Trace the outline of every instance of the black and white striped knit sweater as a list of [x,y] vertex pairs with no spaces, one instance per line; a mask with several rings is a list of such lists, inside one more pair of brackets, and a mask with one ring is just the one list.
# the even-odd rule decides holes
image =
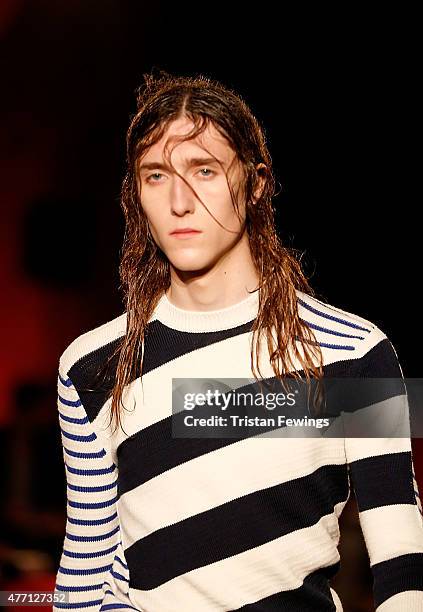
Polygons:
[[[106,361],[125,332],[126,313],[76,338],[64,351],[59,361],[58,402],[67,485],[67,524],[60,566],[57,572],[56,591],[69,593],[69,603],[55,605],[53,611],[66,608],[90,612],[125,608],[148,612],[217,612],[239,610],[301,612],[342,611],[342,603],[329,581],[340,567],[338,519],[354,487],[373,578],[376,612],[415,612],[423,610],[423,518],[414,474],[410,438],[314,438],[252,437],[244,439],[186,439],[171,437],[172,378],[254,378],[250,367],[251,325],[258,311],[258,292],[237,304],[217,311],[188,311],[177,308],[163,295],[150,321],[146,338],[142,385],[137,377],[126,388],[123,428],[111,433],[109,407],[104,390],[91,391],[95,372]],[[336,376],[402,377],[395,350],[386,336],[374,323],[297,291],[299,316],[312,327],[323,352],[325,374]],[[265,378],[274,376],[264,341],[261,374]]]

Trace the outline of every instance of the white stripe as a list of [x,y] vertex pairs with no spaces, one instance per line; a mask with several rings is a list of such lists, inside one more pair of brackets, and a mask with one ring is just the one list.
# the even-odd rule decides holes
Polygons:
[[[307,294],[297,289],[297,294],[301,299],[312,307],[331,316],[335,316],[342,319],[346,319],[348,321],[369,329],[372,330],[377,328],[374,323],[356,314],[339,308],[332,305],[333,304],[326,303],[313,296]],[[300,303],[300,308],[304,308],[304,312],[307,310]],[[323,318],[315,314],[322,322]],[[346,326],[343,326],[344,331]]]
[[422,612],[423,608],[423,591],[418,591],[410,590],[394,595],[386,600],[381,605],[377,607],[375,612]]
[[[57,594],[61,595],[65,594],[67,598],[66,603],[82,603],[95,600],[101,600],[103,597],[103,591],[101,587],[94,590],[82,591],[71,591],[71,592],[60,590],[56,590]],[[59,573],[57,583],[62,586],[87,586],[90,584],[98,584],[102,583],[102,579],[97,575],[95,580],[93,575],[90,583],[82,576],[72,576]],[[90,606],[82,609],[89,610],[98,610],[99,607]],[[53,605],[53,610],[59,610],[63,612],[63,608],[59,608]]]
[[358,460],[370,457],[383,456],[381,455],[387,454],[411,451],[411,441],[407,438],[353,438],[345,438],[345,446],[347,459],[349,463]]
[[[82,525],[70,523],[67,526],[67,530],[70,534],[82,537],[93,537],[102,535],[114,531],[119,524],[118,514],[115,519],[107,523],[99,525]],[[98,520],[113,515],[116,511],[115,506],[109,506],[108,513],[101,509],[97,509],[93,511],[83,510],[76,508],[69,507],[69,514],[78,518],[82,518],[82,512],[84,520],[89,519]],[[66,547],[71,550],[77,550],[88,545],[87,541],[80,542],[72,540],[67,540]],[[106,539],[97,541],[92,544],[100,548],[107,548],[110,541],[110,537]],[[115,543],[116,534],[113,537]]]
[[395,504],[374,508],[360,512],[359,517],[361,526],[370,558],[370,565],[391,559],[400,555],[416,553],[423,553],[422,527],[418,508],[411,504]]
[[330,591],[332,595],[335,604],[335,608],[336,612],[343,612],[343,608],[342,603],[336,591],[331,587],[330,586]]
[[[72,366],[77,360],[95,350],[124,335],[126,328],[126,312],[117,317],[80,335],[71,342],[65,349],[60,357],[59,364],[60,369],[66,373],[70,370]],[[67,374],[63,378],[67,379]]]

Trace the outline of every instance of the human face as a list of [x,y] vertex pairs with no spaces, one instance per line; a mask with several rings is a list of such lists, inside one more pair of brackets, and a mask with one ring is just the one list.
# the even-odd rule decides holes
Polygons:
[[[238,217],[233,205],[227,181],[233,186],[235,198],[243,175],[241,166],[227,140],[210,124],[196,139],[170,145],[170,158],[174,167],[189,183],[204,203],[208,210],[179,176],[167,167],[165,145],[169,137],[187,134],[194,126],[189,118],[181,118],[170,124],[160,140],[148,149],[138,162],[137,182],[142,207],[145,212],[153,239],[175,269],[185,272],[200,272],[211,268],[233,250],[244,234],[246,240],[245,223],[245,203],[239,200],[241,218]],[[172,234],[174,230],[187,227],[192,228],[200,232],[182,235]],[[217,161],[199,162],[192,165],[188,161],[194,158],[214,158],[222,161],[222,168]]]

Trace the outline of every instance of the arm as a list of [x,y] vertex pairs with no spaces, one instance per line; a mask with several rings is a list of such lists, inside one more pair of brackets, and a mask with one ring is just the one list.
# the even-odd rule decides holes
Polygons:
[[[406,437],[372,438],[348,437],[348,426],[345,441],[346,457],[358,507],[360,523],[369,556],[373,579],[373,593],[376,612],[416,612],[423,609],[423,517],[414,471],[410,436]],[[394,378],[403,380],[402,371],[392,344],[379,329],[375,328],[373,333],[378,334],[374,346],[362,359],[358,376],[373,378]],[[397,414],[399,405],[409,426],[409,410],[405,385],[401,384],[403,390],[381,400],[380,406],[386,414]]]
[[129,577],[123,552],[117,507],[117,468],[112,459],[110,452],[104,448],[96,434],[73,384],[60,365],[58,381],[58,413],[60,424],[67,485],[67,514],[66,531],[60,565],[57,572],[55,590],[58,594],[67,592],[69,599],[67,603],[54,603],[53,612],[66,608],[83,611],[98,612],[103,604],[117,604],[123,609],[132,607],[127,596]]

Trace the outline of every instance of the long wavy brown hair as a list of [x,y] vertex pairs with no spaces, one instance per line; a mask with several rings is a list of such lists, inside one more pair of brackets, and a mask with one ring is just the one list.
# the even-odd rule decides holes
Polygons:
[[[120,200],[126,223],[119,270],[126,312],[126,333],[120,340],[112,357],[118,356],[117,367],[111,391],[111,416],[117,427],[121,425],[121,408],[126,409],[122,401],[125,386],[142,374],[144,339],[149,321],[159,300],[170,286],[170,263],[152,238],[146,216],[142,208],[138,180],[138,166],[140,158],[162,137],[170,123],[182,117],[190,119],[195,126],[190,133],[180,137],[180,141],[194,139],[212,124],[232,147],[243,170],[243,195],[246,206],[245,220],[253,262],[259,277],[259,302],[257,316],[252,326],[253,340],[251,355],[251,368],[256,381],[261,377],[259,361],[261,339],[265,336],[273,370],[284,386],[283,377],[303,378],[295,368],[294,361],[298,359],[307,380],[316,379],[320,381],[323,375],[323,361],[321,349],[311,328],[298,315],[296,290],[316,295],[302,271],[298,252],[294,249],[283,246],[276,232],[272,199],[275,194],[275,182],[270,155],[266,144],[265,131],[240,95],[221,83],[203,75],[191,76],[175,76],[161,69],[156,73],[143,74],[143,84],[136,89],[137,109],[131,120],[127,134],[127,170],[122,185]],[[259,185],[262,189],[258,200],[254,195]],[[234,194],[228,182],[234,207]],[[265,164],[259,172],[256,168],[258,164]]]

